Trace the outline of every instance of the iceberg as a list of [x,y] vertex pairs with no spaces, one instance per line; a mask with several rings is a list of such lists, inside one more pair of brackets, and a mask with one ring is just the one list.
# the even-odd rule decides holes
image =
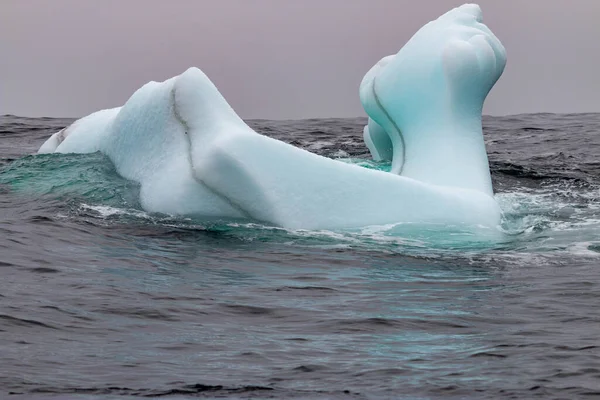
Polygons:
[[481,132],[481,109],[485,97],[502,71],[505,53],[500,43],[481,22],[481,12],[477,6],[466,5],[453,10],[422,28],[397,55],[387,57],[368,72],[360,87],[360,98],[370,118],[364,133],[365,141],[375,158],[392,160],[392,173],[373,170],[323,157],[256,133],[237,115],[207,76],[196,67],[164,82],[151,82],[138,89],[122,107],[98,112],[81,119],[49,138],[40,148],[39,153],[85,153],[101,151],[113,162],[119,174],[140,184],[140,203],[145,210],[170,214],[243,219],[265,222],[293,229],[339,229],[398,223],[495,226],[499,223],[501,211],[493,197],[486,153]]

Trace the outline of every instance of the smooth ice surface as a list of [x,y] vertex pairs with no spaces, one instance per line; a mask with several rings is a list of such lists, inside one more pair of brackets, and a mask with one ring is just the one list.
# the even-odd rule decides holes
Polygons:
[[[369,116],[368,123],[364,128],[363,135],[365,143],[375,161],[391,161],[394,157],[394,147],[391,136],[385,130],[385,129]],[[383,58],[372,67],[367,73],[361,83],[361,92],[364,90],[369,90],[370,86],[375,78],[380,72],[382,68],[386,66],[395,56],[391,55]],[[402,141],[398,140],[395,147],[397,151],[396,164],[400,164],[403,162]]]
[[[474,4],[466,4],[452,10],[421,28],[396,55],[385,57],[368,72],[361,83],[360,92],[361,101],[371,120],[365,132],[365,140],[375,159],[385,158],[389,152],[387,143],[381,138],[383,130],[390,139],[393,149],[392,172],[432,184],[473,189],[492,196],[492,188],[487,156],[481,129],[481,113],[485,98],[502,73],[506,63],[506,55],[502,44],[482,22],[481,8]],[[378,125],[383,129],[374,129]]]
[[394,148],[389,134],[378,124],[369,117],[368,123],[364,128],[363,135],[364,141],[372,156],[375,161],[391,161],[393,158],[393,150]]
[[96,112],[76,121],[68,127],[52,135],[41,147],[38,152],[39,154],[56,152],[65,153],[90,153],[102,150],[106,140],[105,136],[109,133],[112,121],[120,110],[120,107]]
[[[459,185],[442,171],[436,182],[367,169],[319,156],[255,132],[240,119],[205,74],[198,69],[192,68],[181,75],[161,83],[151,82],[141,88],[120,108],[98,112],[80,120],[52,137],[41,147],[40,152],[104,152],[112,161],[120,175],[141,184],[140,201],[145,210],[172,214],[199,215],[208,217],[241,218],[263,221],[290,228],[321,229],[349,228],[392,223],[437,223],[447,225],[470,225],[497,226],[501,212],[489,190]],[[373,146],[383,158],[391,156],[390,141],[393,145],[395,163],[398,150],[397,139],[389,136],[386,150],[385,132],[390,132],[389,127],[373,117],[373,127],[366,136],[373,139]],[[404,64],[428,62],[430,58],[416,54]],[[441,137],[445,145],[460,138],[460,133]],[[396,61],[397,55],[377,73],[377,80]],[[431,171],[424,163],[415,163],[411,167],[416,174],[419,164],[424,170],[424,177]],[[446,39],[448,32],[435,29],[429,36],[441,35]],[[398,100],[392,93],[385,92],[384,101]],[[480,174],[489,176],[486,158]],[[433,92],[445,93],[438,87],[425,87]],[[407,145],[407,157],[413,156],[411,148]],[[413,105],[412,111],[426,112]],[[432,145],[432,151],[437,152],[439,146]]]

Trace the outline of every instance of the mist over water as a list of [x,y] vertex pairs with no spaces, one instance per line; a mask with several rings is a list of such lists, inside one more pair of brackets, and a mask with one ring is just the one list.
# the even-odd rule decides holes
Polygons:
[[[292,230],[241,221],[210,221],[145,213],[138,204],[138,186],[119,177],[109,160],[100,154],[72,155],[32,155],[49,135],[69,124],[71,120],[0,116],[0,393],[29,398],[50,398],[55,394],[100,399],[147,396],[250,398],[338,398],[342,399],[415,398],[574,398],[600,394],[600,183],[600,114],[536,114],[484,118],[484,131],[496,194],[505,216],[497,232],[476,232],[458,227],[388,225],[341,231]],[[362,139],[363,118],[285,121],[249,120],[252,129],[316,153],[371,168],[386,170],[390,165],[370,161]]]

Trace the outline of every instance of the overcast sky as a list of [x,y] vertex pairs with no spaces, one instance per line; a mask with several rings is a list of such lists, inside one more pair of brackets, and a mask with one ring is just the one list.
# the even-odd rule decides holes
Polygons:
[[[162,80],[178,74],[191,66],[198,66],[210,77],[237,112],[244,118],[288,119],[314,117],[347,117],[364,115],[358,98],[358,85],[369,68],[383,56],[397,52],[421,26],[462,2],[455,0],[112,0],[98,1],[66,0],[0,0],[0,113],[33,116],[82,116],[99,109],[121,105],[139,87],[149,80]],[[496,115],[536,112],[600,112],[600,0],[481,0],[485,22],[505,45],[508,55],[507,69],[487,100],[485,113]]]

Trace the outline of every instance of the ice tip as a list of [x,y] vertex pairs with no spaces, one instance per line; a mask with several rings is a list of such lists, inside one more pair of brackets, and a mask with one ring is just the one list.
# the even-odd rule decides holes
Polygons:
[[445,14],[444,14],[439,18],[444,19],[449,19],[461,24],[467,23],[468,24],[474,21],[479,23],[483,23],[483,14],[481,8],[478,4],[472,3],[467,3],[452,9]]
[[467,3],[460,6],[456,9],[466,13],[467,13],[475,17],[478,22],[482,22],[482,17],[483,17],[481,8],[478,4],[474,3]]
[[181,75],[195,75],[200,74],[204,75],[203,73],[198,67],[192,66],[185,70]]
[[181,82],[194,82],[199,83],[210,82],[210,80],[206,74],[199,68],[193,66],[184,71],[182,74],[177,77],[178,84]]

